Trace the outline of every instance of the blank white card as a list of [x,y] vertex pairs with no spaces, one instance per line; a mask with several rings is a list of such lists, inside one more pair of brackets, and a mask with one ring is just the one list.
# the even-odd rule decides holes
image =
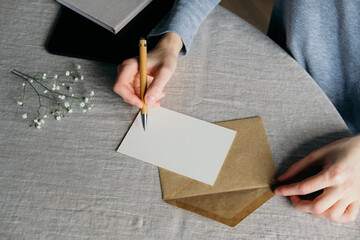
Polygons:
[[236,134],[235,131],[170,110],[161,107],[149,110],[147,127],[145,132],[142,126],[140,113],[139,113],[117,151],[124,154],[143,161],[210,185],[214,184]]

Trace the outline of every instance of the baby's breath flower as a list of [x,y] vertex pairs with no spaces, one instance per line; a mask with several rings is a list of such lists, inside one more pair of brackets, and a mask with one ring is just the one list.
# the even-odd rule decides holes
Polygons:
[[[51,114],[56,120],[60,120],[73,112],[72,105],[77,102],[80,106],[80,110],[85,113],[91,110],[93,105],[92,100],[94,95],[94,91],[90,91],[86,94],[82,93],[76,93],[73,89],[75,84],[80,80],[84,80],[84,75],[80,72],[81,66],[76,64],[73,71],[64,71],[60,76],[66,75],[71,77],[74,81],[68,82],[58,81],[59,77],[57,74],[47,76],[47,73],[38,72],[33,76],[27,75],[14,69],[12,73],[22,78],[23,96],[17,100],[17,104],[21,106],[25,106],[25,100],[33,96],[37,97],[36,101],[38,104],[37,113],[37,117],[30,119],[32,127],[40,129],[44,124],[48,115],[44,114]],[[29,113],[22,113],[21,117],[24,119],[29,119]],[[28,89],[33,89],[35,94],[27,96],[28,94]],[[68,90],[68,95],[63,92],[63,90]],[[44,81],[48,79],[51,81]]]

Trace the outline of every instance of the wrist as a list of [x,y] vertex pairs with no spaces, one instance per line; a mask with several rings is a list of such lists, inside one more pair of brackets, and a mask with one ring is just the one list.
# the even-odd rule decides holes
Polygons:
[[354,135],[352,138],[354,139],[360,149],[360,134],[356,134],[358,135]]
[[167,32],[169,33],[165,33],[159,41],[156,47],[156,49],[163,49],[175,55],[176,56],[178,55],[183,46],[183,43],[181,38],[177,33],[173,32]]

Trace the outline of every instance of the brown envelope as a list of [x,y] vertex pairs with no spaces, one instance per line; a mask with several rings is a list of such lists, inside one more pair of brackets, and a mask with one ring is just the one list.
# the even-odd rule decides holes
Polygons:
[[233,227],[261,205],[274,196],[271,186],[275,181],[276,168],[273,159],[261,117],[230,121],[215,123],[218,125],[237,131],[236,135],[228,154],[215,183],[213,186],[208,185],[172,172],[161,168],[159,168],[163,199],[167,203],[199,214]]

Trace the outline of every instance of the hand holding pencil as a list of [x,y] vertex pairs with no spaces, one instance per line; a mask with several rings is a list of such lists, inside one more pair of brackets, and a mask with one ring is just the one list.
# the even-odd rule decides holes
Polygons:
[[[162,38],[157,45],[147,56],[147,82],[148,87],[145,93],[145,102],[149,108],[160,106],[159,100],[165,96],[163,89],[175,70],[177,62],[177,56],[182,46],[181,38],[175,33],[167,33]],[[124,102],[126,102],[139,108],[144,107],[140,97],[140,81],[139,60],[136,58],[131,58],[126,60],[118,66],[118,75],[113,88],[115,92],[121,96]]]

